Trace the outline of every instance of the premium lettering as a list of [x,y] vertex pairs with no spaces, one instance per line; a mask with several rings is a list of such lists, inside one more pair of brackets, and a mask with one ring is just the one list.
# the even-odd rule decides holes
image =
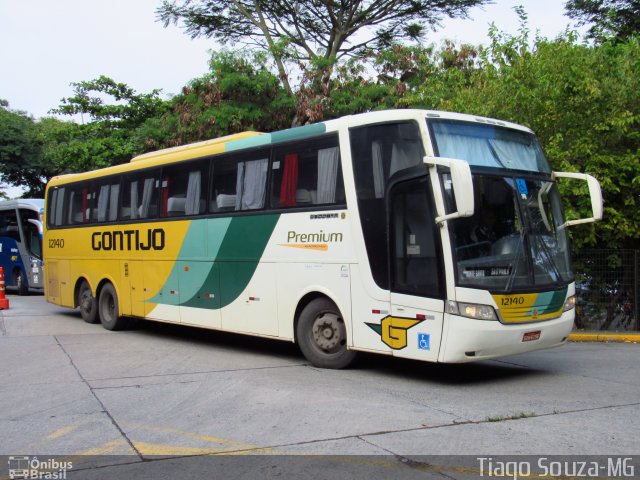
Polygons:
[[295,231],[289,231],[287,237],[287,243],[328,243],[343,242],[343,233],[325,233],[321,230],[316,233],[298,233]]
[[102,250],[107,251],[133,251],[163,250],[165,246],[165,233],[163,229],[149,229],[145,231],[135,230],[114,231],[94,232],[91,237],[92,249],[96,251]]

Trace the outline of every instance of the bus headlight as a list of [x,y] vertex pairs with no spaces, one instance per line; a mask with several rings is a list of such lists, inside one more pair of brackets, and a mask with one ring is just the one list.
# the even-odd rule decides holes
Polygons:
[[576,302],[576,297],[577,296],[573,295],[569,297],[568,297],[565,302],[562,311],[565,312],[575,308]]
[[447,313],[453,314],[475,319],[484,320],[497,320],[497,316],[494,307],[487,305],[459,302],[448,300],[446,306]]

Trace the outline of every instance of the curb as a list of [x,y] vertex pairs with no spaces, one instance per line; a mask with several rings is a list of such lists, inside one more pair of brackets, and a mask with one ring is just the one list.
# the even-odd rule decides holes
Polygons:
[[630,333],[617,333],[571,333],[568,340],[574,342],[617,342],[636,343],[640,343],[640,333],[636,332]]

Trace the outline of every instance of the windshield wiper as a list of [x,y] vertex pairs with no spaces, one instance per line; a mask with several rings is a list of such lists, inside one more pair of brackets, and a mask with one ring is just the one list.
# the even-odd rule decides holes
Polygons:
[[518,268],[518,263],[524,249],[523,245],[525,236],[524,229],[521,225],[519,240],[516,250],[516,255],[514,259],[512,271],[511,272],[505,288],[506,293],[510,293],[512,290]]
[[536,235],[536,243],[541,246],[540,252],[544,254],[553,272],[548,272],[553,274],[553,278],[555,285],[561,285],[562,275],[549,249],[544,240],[543,235]]

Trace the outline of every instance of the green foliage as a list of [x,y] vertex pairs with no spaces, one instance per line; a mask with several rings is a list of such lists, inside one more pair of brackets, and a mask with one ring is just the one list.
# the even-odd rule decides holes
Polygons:
[[0,176],[5,184],[25,187],[29,196],[42,196],[47,180],[45,164],[41,161],[41,150],[36,138],[37,132],[36,124],[33,118],[24,112],[9,110],[7,101],[1,101],[0,106]]
[[37,125],[37,138],[42,147],[41,154],[43,163],[50,166],[50,176],[67,173],[88,171],[94,169],[107,167],[130,159],[133,153],[140,150],[132,141],[127,131],[115,129],[107,133],[99,122],[93,122],[86,124],[79,124],[69,121],[62,121],[55,118],[42,118]]
[[640,34],[640,0],[569,0],[565,5],[568,16],[577,20],[580,25],[592,24],[588,36],[600,42],[612,41],[616,42],[623,41]]
[[61,99],[61,105],[50,112],[65,115],[88,115],[92,122],[99,123],[104,127],[123,128],[135,128],[145,121],[148,117],[156,115],[164,110],[165,102],[159,98],[160,90],[156,89],[147,94],[137,94],[135,90],[123,83],[119,83],[106,76],[100,76],[94,80],[77,82],[71,84],[74,90],[74,96]]
[[[640,100],[640,44],[636,38],[623,43],[592,46],[578,43],[574,34],[568,32],[553,40],[538,38],[529,42],[525,16],[521,14],[522,24],[518,36],[505,35],[493,27],[490,32],[492,43],[481,52],[476,66],[470,70],[467,65],[448,67],[442,71],[432,70],[432,77],[408,91],[405,97],[406,105],[464,112],[509,120],[529,126],[537,133],[554,170],[586,172],[594,175],[601,182],[605,203],[605,220],[597,224],[577,227],[571,230],[576,247],[638,248],[640,237]],[[561,188],[567,199],[566,205],[570,218],[590,216],[589,201],[582,182],[562,181]]]
[[152,149],[183,144],[222,136],[247,130],[271,131],[289,127],[295,108],[295,98],[286,92],[275,75],[266,68],[262,57],[250,57],[228,52],[213,53],[210,65],[210,73],[194,80],[184,87],[181,93],[171,100],[169,110],[159,118],[151,118],[137,130],[137,138],[144,143],[144,149]]
[[157,118],[169,108],[167,102],[159,98],[160,90],[156,89],[147,94],[138,94],[124,83],[119,83],[106,76],[101,76],[94,80],[72,83],[75,95],[62,99],[61,105],[50,112],[64,115],[79,116],[88,123],[77,124],[70,122],[61,122],[50,119],[43,121],[40,137],[46,147],[43,153],[45,158],[60,172],[85,171],[126,162],[131,158],[144,150],[138,131],[150,118]]
[[[359,56],[320,53],[313,51],[302,52],[300,40],[286,34],[275,36],[261,53],[251,55],[225,51],[212,54],[209,72],[186,85],[180,94],[168,101],[160,100],[158,90],[140,95],[126,85],[104,77],[74,84],[74,95],[64,99],[54,113],[81,116],[87,123],[64,122],[50,118],[36,122],[25,113],[9,111],[5,102],[0,101],[0,173],[5,181],[41,192],[44,180],[55,174],[88,170],[124,162],[141,152],[208,139],[247,130],[274,131],[296,124],[385,108],[428,108],[463,112],[508,120],[530,126],[537,134],[554,170],[590,173],[601,181],[605,202],[605,221],[571,229],[575,247],[640,248],[640,41],[635,37],[590,45],[582,42],[569,30],[553,40],[530,36],[525,11],[516,9],[521,22],[517,35],[507,35],[491,25],[489,46],[458,45],[448,41],[439,46],[405,45],[395,42],[391,34],[386,49],[359,49]],[[563,180],[561,186],[570,218],[589,216],[589,199],[581,182]],[[299,80],[295,89],[287,86],[281,66],[294,64]],[[415,36],[421,34],[407,22],[402,34]],[[276,8],[282,2],[260,3],[262,7]],[[192,34],[212,34],[198,28]],[[273,60],[277,75],[267,66]],[[205,2],[182,2],[194,6]],[[323,1],[322,9],[334,5]]]
[[290,76],[292,71],[303,70],[302,88],[297,89],[298,104],[293,121],[293,125],[322,119],[327,96],[333,87],[332,79],[335,67],[343,59],[367,55],[374,50],[380,50],[400,41],[416,41],[422,37],[427,28],[437,28],[442,17],[465,18],[469,9],[475,6],[486,4],[490,0],[412,0],[408,1],[386,0],[368,0],[356,2],[331,2],[312,0],[293,2],[286,0],[256,1],[252,0],[235,0],[231,2],[219,2],[208,0],[165,0],[156,12],[165,26],[181,23],[191,37],[212,37],[223,44],[243,44],[266,53],[277,68],[278,78],[287,92],[294,96],[293,80]]

